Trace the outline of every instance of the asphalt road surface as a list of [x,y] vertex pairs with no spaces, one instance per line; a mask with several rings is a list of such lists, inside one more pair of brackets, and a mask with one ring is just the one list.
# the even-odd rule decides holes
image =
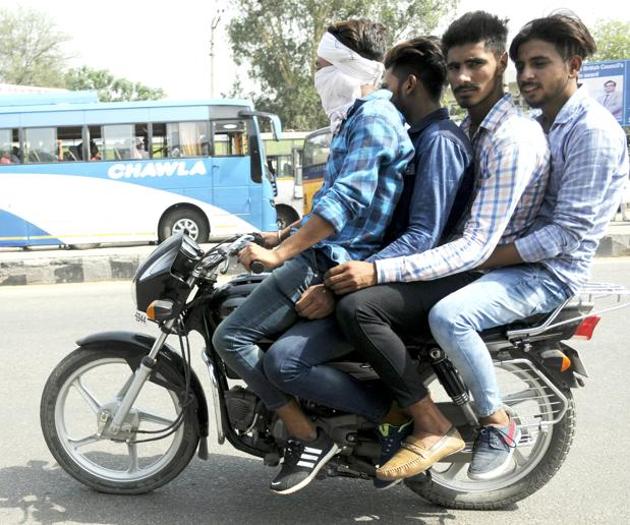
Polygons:
[[[267,486],[275,471],[227,445],[218,446],[212,433],[210,461],[205,462],[195,458],[175,481],[147,496],[119,497],[100,494],[76,482],[56,465],[44,442],[39,425],[39,400],[46,378],[57,362],[74,348],[74,341],[82,336],[99,331],[120,329],[147,332],[153,328],[135,323],[130,283],[108,283],[0,288],[0,359],[0,524],[36,523],[111,524],[266,523],[347,523],[364,522],[426,524],[556,524],[630,523],[630,455],[627,451],[630,433],[630,308],[605,315],[592,341],[576,343],[591,374],[586,387],[574,393],[577,404],[577,434],[568,459],[553,480],[536,494],[504,511],[470,512],[447,510],[428,504],[403,486],[377,493],[367,481],[339,479],[317,481],[293,496],[277,496],[270,493]],[[618,282],[630,287],[630,258],[598,259],[594,279]],[[199,357],[200,340],[193,340],[195,367],[205,387],[209,383]]]

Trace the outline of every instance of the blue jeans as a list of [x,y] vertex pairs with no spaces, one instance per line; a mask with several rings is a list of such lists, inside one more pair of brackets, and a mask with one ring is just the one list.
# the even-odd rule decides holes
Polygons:
[[324,364],[352,352],[353,348],[340,331],[334,315],[324,319],[311,321],[305,320],[297,322],[272,345],[264,356],[264,370],[267,377],[278,389],[304,399],[316,402],[328,407],[363,416],[376,423],[380,423],[389,410],[392,399],[387,389],[379,382],[369,385],[340,370]]
[[270,410],[274,410],[286,404],[291,399],[267,380],[263,367],[264,352],[256,343],[263,339],[278,335],[294,324],[298,318],[294,305],[308,287],[322,282],[323,275],[330,265],[329,261],[317,251],[310,249],[285,263],[274,271],[247,297],[245,301],[218,326],[213,336],[212,342],[215,349],[227,365],[243,379],[247,384],[261,399]]
[[473,395],[477,413],[481,417],[486,417],[500,409],[502,405],[494,368],[490,354],[478,332],[507,324],[532,315],[549,312],[558,306],[569,297],[565,289],[541,264],[527,264],[493,270],[472,283],[454,292],[437,303],[429,312],[429,323],[433,336],[458,370]]

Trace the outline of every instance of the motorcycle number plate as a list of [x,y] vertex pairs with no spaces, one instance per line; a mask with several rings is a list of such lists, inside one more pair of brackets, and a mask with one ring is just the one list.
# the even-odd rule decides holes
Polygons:
[[136,310],[135,317],[136,321],[143,324],[146,324],[147,320],[147,316],[146,313],[138,310],[137,312]]

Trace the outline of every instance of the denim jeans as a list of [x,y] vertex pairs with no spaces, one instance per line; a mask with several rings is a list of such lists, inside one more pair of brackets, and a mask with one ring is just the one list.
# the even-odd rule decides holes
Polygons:
[[389,410],[392,399],[387,388],[380,382],[375,382],[369,385],[340,370],[324,364],[352,352],[353,348],[340,331],[334,315],[324,319],[310,321],[306,320],[297,322],[272,345],[264,356],[264,370],[267,377],[278,389],[304,399],[316,402],[328,407],[363,416],[376,423],[380,423]]
[[549,312],[558,306],[569,297],[565,289],[541,264],[526,264],[491,271],[472,283],[456,291],[437,303],[429,312],[429,323],[433,336],[458,370],[473,395],[476,411],[480,417],[486,417],[502,407],[501,398],[490,353],[478,332],[507,324],[532,315]]
[[263,362],[264,352],[257,344],[261,339],[276,336],[294,324],[298,318],[294,305],[308,287],[322,282],[323,275],[330,265],[327,258],[311,248],[274,270],[248,297],[245,301],[218,326],[213,336],[212,342],[215,349],[230,368],[237,373],[260,398],[270,410],[274,410],[286,404],[290,398],[270,383],[264,373]]

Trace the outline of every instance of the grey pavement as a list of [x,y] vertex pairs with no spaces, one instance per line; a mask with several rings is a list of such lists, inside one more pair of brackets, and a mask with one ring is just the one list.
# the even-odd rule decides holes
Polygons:
[[[35,524],[136,525],[209,524],[351,524],[362,523],[448,525],[513,525],[617,524],[630,523],[628,500],[630,459],[624,447],[630,434],[630,418],[626,417],[630,403],[630,354],[627,350],[629,308],[604,315],[591,342],[570,342],[579,348],[590,375],[585,388],[574,392],[577,408],[577,432],[567,460],[553,479],[537,493],[505,510],[489,512],[448,510],[430,505],[402,486],[377,493],[368,481],[336,479],[317,481],[293,496],[271,495],[267,484],[276,471],[227,445],[219,446],[212,430],[209,462],[195,459],[174,481],[149,495],[126,497],[99,494],[78,483],[59,468],[46,448],[39,425],[39,401],[44,384],[54,365],[75,348],[74,340],[91,333],[116,329],[154,333],[154,326],[134,323],[134,309],[128,281],[36,286],[9,286],[0,288],[0,380],[0,525]],[[630,258],[597,259],[594,278],[618,282],[630,287]],[[208,394],[209,380],[199,357],[200,339],[192,338],[194,366]]]
[[[104,247],[84,250],[59,248],[7,249],[0,248],[0,286],[11,286],[33,284],[56,284],[122,280],[128,280],[132,278],[138,265],[156,246],[150,245],[128,246]],[[630,222],[611,222],[606,235],[599,244],[598,256],[606,257],[630,255]],[[205,249],[211,245],[204,245]]]

